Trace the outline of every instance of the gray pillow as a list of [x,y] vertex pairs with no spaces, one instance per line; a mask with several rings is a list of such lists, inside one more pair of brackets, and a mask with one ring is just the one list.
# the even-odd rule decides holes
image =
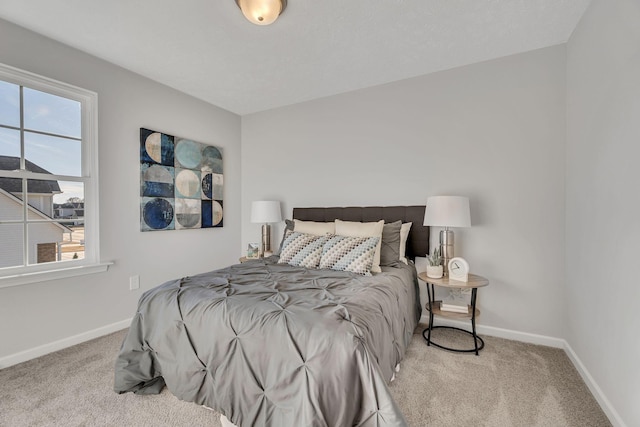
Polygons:
[[402,224],[401,220],[390,223],[385,223],[383,228],[382,237],[380,257],[380,265],[391,265],[398,261],[400,257],[400,232]]
[[293,231],[294,227],[294,221],[287,219],[285,221],[286,225],[284,231],[283,229],[283,234],[277,253],[275,253],[275,255],[279,255],[282,249],[283,244],[287,234],[287,231]]

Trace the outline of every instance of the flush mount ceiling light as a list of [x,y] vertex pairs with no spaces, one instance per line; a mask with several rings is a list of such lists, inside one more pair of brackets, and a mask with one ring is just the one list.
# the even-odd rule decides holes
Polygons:
[[254,24],[259,25],[268,25],[274,22],[287,6],[287,0],[235,0],[245,17]]

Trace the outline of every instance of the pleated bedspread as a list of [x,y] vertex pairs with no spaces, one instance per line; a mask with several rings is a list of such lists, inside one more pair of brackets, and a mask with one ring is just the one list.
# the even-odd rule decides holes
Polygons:
[[143,294],[137,311],[117,359],[115,373],[115,392],[122,393],[131,391],[142,394],[159,393],[165,384],[176,397],[215,409],[238,426],[406,426],[405,421],[387,387],[396,366],[402,359],[420,315],[417,280],[414,266],[398,263],[371,277],[329,270],[314,270],[277,264],[275,256],[267,259],[251,261],[208,273],[167,282]]

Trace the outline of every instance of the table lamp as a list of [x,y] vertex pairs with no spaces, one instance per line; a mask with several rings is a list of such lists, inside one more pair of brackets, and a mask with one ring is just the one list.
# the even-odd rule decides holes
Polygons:
[[427,199],[424,221],[423,225],[445,227],[445,229],[440,231],[440,247],[443,265],[443,269],[444,275],[448,275],[448,263],[450,259],[454,257],[454,233],[448,227],[470,227],[470,215],[469,200],[467,197],[455,196],[434,196]]
[[260,256],[268,256],[272,255],[270,240],[271,234],[270,223],[274,223],[282,221],[280,206],[280,202],[276,201],[253,201],[251,209],[251,223],[262,223],[262,236]]

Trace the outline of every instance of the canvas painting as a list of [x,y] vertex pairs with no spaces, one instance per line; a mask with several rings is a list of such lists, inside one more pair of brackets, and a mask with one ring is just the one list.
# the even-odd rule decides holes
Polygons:
[[221,150],[217,147],[143,128],[140,128],[140,181],[141,211],[140,224],[141,231],[175,230],[219,227],[223,227],[223,164]]

